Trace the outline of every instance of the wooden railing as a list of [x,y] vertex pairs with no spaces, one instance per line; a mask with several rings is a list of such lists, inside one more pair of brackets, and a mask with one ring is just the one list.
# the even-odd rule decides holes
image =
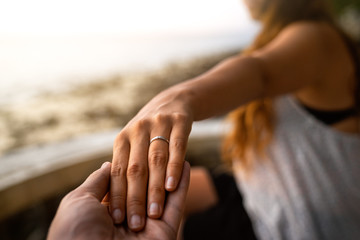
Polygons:
[[[89,174],[100,166],[105,161],[111,161],[112,157],[112,146],[116,135],[121,129],[114,129],[116,130],[81,137],[64,142],[37,147],[31,147],[25,148],[4,156],[0,157],[0,221],[43,200],[54,196],[82,182]],[[209,120],[195,123],[189,139],[188,151],[197,154],[210,149],[219,148],[220,137],[226,131],[226,127],[220,120]]]

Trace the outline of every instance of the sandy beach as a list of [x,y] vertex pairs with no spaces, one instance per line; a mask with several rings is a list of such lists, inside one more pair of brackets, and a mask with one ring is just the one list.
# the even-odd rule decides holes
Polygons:
[[99,132],[123,126],[135,115],[142,106],[158,92],[172,85],[196,76],[204,72],[228,56],[236,54],[236,50],[223,53],[200,57],[187,61],[168,64],[158,71],[134,73],[124,75],[120,73],[103,79],[95,79],[89,83],[77,85],[66,91],[55,93],[44,93],[25,102],[13,104],[0,108],[0,129],[1,135],[0,156],[20,148],[31,145],[41,145],[69,139],[77,136]]

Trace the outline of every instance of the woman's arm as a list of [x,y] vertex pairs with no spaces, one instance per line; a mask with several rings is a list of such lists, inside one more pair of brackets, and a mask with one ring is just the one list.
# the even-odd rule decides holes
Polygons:
[[[203,119],[224,113],[250,101],[263,97],[274,96],[305,88],[316,88],[324,83],[329,77],[340,76],[344,70],[338,70],[346,62],[347,56],[341,41],[335,31],[326,25],[319,23],[298,23],[290,26],[283,30],[280,35],[264,48],[248,56],[235,56],[224,61],[209,71],[198,77],[172,87],[162,92],[145,105],[140,111],[125,127],[118,135],[114,144],[114,148],[110,194],[111,198],[111,209],[115,223],[121,223],[125,218],[125,210],[129,226],[132,230],[137,231],[143,228],[145,223],[145,212],[151,217],[158,218],[162,215],[165,196],[165,189],[169,191],[175,190],[180,178],[186,149],[186,145],[193,121]],[[162,136],[169,139],[169,143],[159,140],[150,144],[149,140],[156,136]]]
[[344,81],[353,76],[353,66],[351,59],[342,39],[334,29],[323,23],[314,23],[304,22],[291,25],[286,28],[271,42],[265,47],[248,56],[235,56],[224,61],[208,72],[186,83],[182,87],[189,92],[195,120],[201,120],[230,110],[250,101],[263,97],[272,97],[304,89],[312,89],[320,94],[334,90],[339,91],[338,86],[342,87],[347,86]]

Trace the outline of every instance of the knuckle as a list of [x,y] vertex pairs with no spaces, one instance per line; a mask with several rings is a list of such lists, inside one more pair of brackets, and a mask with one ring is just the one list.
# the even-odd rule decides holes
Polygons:
[[167,116],[161,113],[156,113],[153,118],[156,123],[160,123],[166,121],[167,117]]
[[149,165],[156,167],[160,167],[165,166],[168,157],[167,154],[161,151],[155,151],[151,153],[149,159]]
[[168,165],[169,168],[176,170],[181,170],[183,166],[183,161],[179,162],[177,161],[175,162],[170,162]]
[[177,112],[176,112],[172,114],[172,117],[175,122],[183,122],[187,120],[187,116],[185,114]]
[[122,131],[118,133],[115,138],[114,143],[116,145],[120,145],[124,144],[125,140],[126,138],[127,140],[127,135],[125,131]]
[[186,150],[187,142],[185,139],[181,138],[175,138],[177,139],[172,139],[171,144],[172,142],[172,146],[175,150],[183,152]]
[[147,171],[146,166],[142,165],[143,164],[134,163],[129,166],[127,170],[127,176],[130,177],[135,178],[142,177],[147,175]]
[[146,118],[142,118],[144,119],[141,119],[135,122],[132,127],[132,130],[138,132],[138,131],[142,131],[146,128],[147,128],[149,124],[149,120]]
[[111,198],[111,202],[121,203],[125,203],[126,199],[126,195],[124,194],[112,194],[110,198]]
[[125,176],[125,168],[121,166],[121,163],[113,163],[111,170],[111,175],[114,176]]
[[130,208],[133,207],[141,207],[145,206],[145,201],[138,198],[130,198],[132,199],[128,199],[127,204]]
[[165,190],[166,189],[162,186],[157,185],[149,187],[149,190],[151,194],[157,196],[163,194],[164,194]]

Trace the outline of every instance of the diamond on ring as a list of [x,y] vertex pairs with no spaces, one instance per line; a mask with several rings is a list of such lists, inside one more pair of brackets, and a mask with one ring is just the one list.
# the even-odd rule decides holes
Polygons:
[[157,136],[155,137],[150,140],[150,145],[153,141],[158,140],[162,140],[168,143],[169,145],[169,140],[162,136]]

